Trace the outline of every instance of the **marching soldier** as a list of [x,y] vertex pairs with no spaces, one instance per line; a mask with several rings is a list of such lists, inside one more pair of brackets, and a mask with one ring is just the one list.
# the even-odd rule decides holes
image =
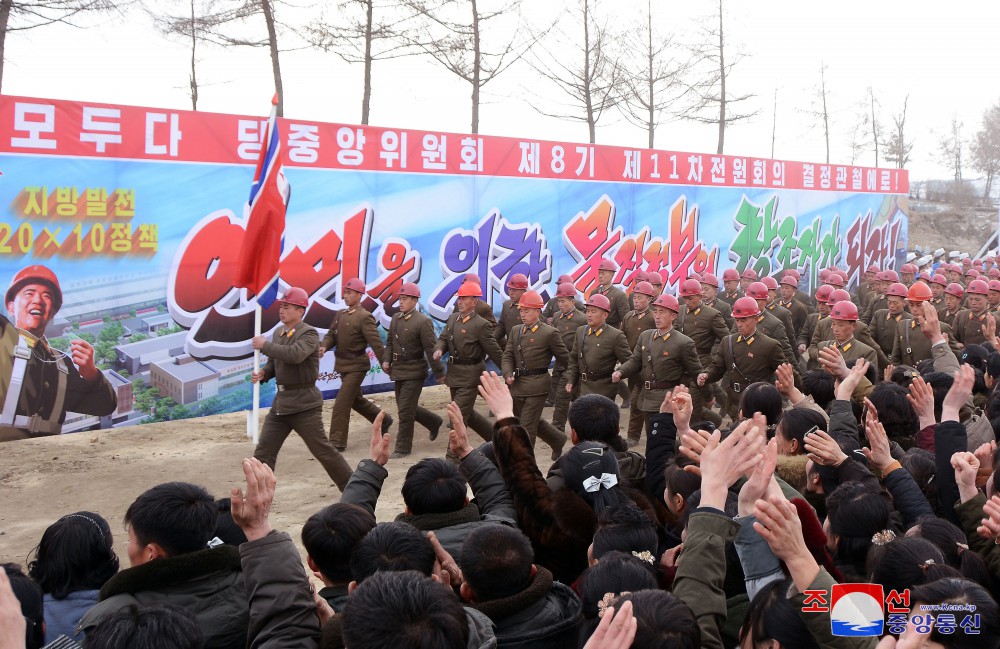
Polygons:
[[[666,392],[681,384],[694,383],[703,370],[694,341],[672,327],[680,310],[678,300],[667,293],[656,298],[653,306],[655,329],[646,330],[642,332],[630,357],[612,376],[612,381],[618,382],[623,378],[636,377],[640,392],[638,409],[642,414],[649,434],[648,422],[650,415],[658,413]],[[696,280],[687,280],[699,285],[698,295],[700,296],[700,283]],[[633,410],[629,416],[636,417],[639,413]],[[722,317],[716,312],[720,322]]]
[[[482,299],[477,298],[475,305],[475,313],[479,316],[488,321],[492,326],[497,327],[497,321],[491,306],[487,302]],[[481,287],[481,279],[476,273],[467,273],[463,279],[463,283],[467,282],[471,282]],[[452,313],[458,313],[457,301]]]
[[987,319],[990,314],[987,307],[988,301],[989,286],[984,280],[974,279],[968,285],[965,292],[968,309],[955,315],[953,327],[955,337],[961,348],[974,344],[980,344],[986,341],[984,332],[987,325]]
[[870,323],[870,330],[874,340],[885,354],[891,355],[897,331],[897,324],[902,320],[907,320],[912,317],[905,310],[908,289],[904,284],[897,282],[887,288],[885,294],[887,302],[887,308],[876,311]]
[[833,341],[825,341],[818,347],[834,346],[840,351],[848,367],[853,367],[857,358],[863,358],[870,363],[869,374],[868,378],[873,384],[877,383],[878,359],[875,349],[863,343],[855,338],[859,315],[857,306],[853,301],[843,300],[836,303],[832,306],[830,315],[831,327],[834,337]]
[[750,284],[758,281],[758,274],[751,268],[746,268],[740,276],[740,288],[745,294]]
[[965,290],[961,284],[953,282],[946,287],[944,297],[945,307],[939,310],[939,321],[943,324],[947,324],[954,329],[955,319],[959,313],[966,311],[962,306],[965,294]]
[[720,282],[716,276],[710,273],[705,273],[701,281],[703,299],[702,304],[710,307],[720,312],[726,324],[727,330],[730,330],[735,323],[732,317],[732,305],[719,297]]
[[628,306],[630,312],[636,309],[633,297],[636,286],[641,282],[648,282],[648,276],[646,272],[639,270],[634,275],[632,291],[628,295]]
[[[654,318],[649,309],[649,303],[653,298],[654,288],[646,281],[637,282],[632,294],[635,306],[634,310],[628,312],[623,320],[622,329],[625,334],[630,350],[634,350],[642,332],[655,327]],[[644,416],[638,409],[641,389],[638,381],[630,379],[628,383],[630,396],[629,404],[630,412],[627,434],[627,442],[630,447],[637,445],[641,436],[645,420]]]
[[399,419],[395,448],[390,458],[399,458],[411,454],[415,420],[429,430],[431,442],[437,438],[443,421],[439,415],[419,405],[419,400],[428,370],[428,362],[439,384],[445,381],[445,372],[440,360],[434,358],[435,332],[431,319],[417,308],[420,291],[416,283],[403,283],[399,293],[399,311],[393,315],[389,327],[382,365],[393,381]]
[[917,266],[912,263],[904,263],[900,269],[900,273],[901,277],[900,282],[908,288],[914,283],[918,270]]
[[737,300],[744,295],[740,287],[741,281],[739,272],[736,269],[730,268],[723,271],[723,278],[722,276],[725,291],[719,298],[733,306]]
[[789,341],[789,336],[782,322],[765,308],[769,298],[766,286],[760,282],[752,282],[747,286],[746,297],[752,298],[757,302],[759,310],[757,330],[777,341],[781,347],[786,362],[792,365],[797,375],[797,362]]
[[[330,439],[339,452],[343,452],[347,446],[351,409],[355,410],[372,423],[381,410],[361,394],[361,384],[372,367],[365,347],[370,347],[378,360],[384,358],[384,349],[373,315],[359,304],[367,288],[360,278],[351,278],[344,283],[343,298],[347,308],[337,312],[319,348],[321,358],[330,349],[334,349],[335,361],[335,371],[340,374],[341,387],[336,397],[331,418]],[[387,432],[393,421],[392,416],[385,414],[382,424],[383,435]]]
[[352,474],[350,467],[325,434],[322,418],[323,397],[316,384],[319,374],[320,355],[316,353],[319,347],[319,337],[316,329],[301,320],[308,306],[308,296],[302,288],[290,287],[279,302],[279,317],[282,327],[274,332],[269,341],[265,336],[256,336],[251,345],[269,358],[263,369],[251,374],[252,383],[263,383],[275,378],[277,389],[273,403],[264,421],[254,456],[273,470],[281,447],[291,432],[295,430],[311,452],[341,491],[345,488]]
[[775,371],[786,360],[778,341],[757,330],[758,319],[761,314],[757,301],[750,297],[742,297],[734,303],[733,314],[736,321],[736,332],[726,336],[719,346],[710,365],[697,377],[697,385],[702,386],[717,381],[723,377],[727,377],[727,412],[733,421],[738,420],[739,406],[743,390],[752,383],[759,381],[773,382]]
[[[912,317],[908,320],[902,320],[897,323],[895,340],[891,354],[891,362],[895,365],[907,365],[915,368],[919,362],[932,358],[932,347],[930,339],[924,334],[921,326],[925,319],[925,305],[931,304],[931,290],[924,284],[920,282],[915,282],[908,292],[908,301]],[[947,334],[949,344],[956,357],[960,355],[960,350],[957,346],[951,327],[944,323],[940,323],[941,332]],[[932,304],[929,308],[934,309]]]
[[535,291],[528,290],[521,295],[518,307],[521,311],[522,324],[513,326],[502,359],[502,373],[510,389],[514,404],[514,413],[528,433],[533,447],[537,435],[551,447],[551,458],[554,462],[561,454],[567,439],[566,435],[541,417],[552,382],[548,366],[554,357],[558,366],[568,364],[569,353],[558,330],[551,326],[540,322],[541,311],[544,305],[541,296]]
[[579,387],[579,395],[596,393],[613,400],[618,393],[617,386],[610,380],[616,364],[624,363],[631,355],[626,338],[623,332],[607,324],[607,320],[612,308],[609,299],[603,295],[595,294],[588,301],[586,311],[587,324],[579,327],[574,337],[574,345],[571,351],[567,370],[565,391],[569,394],[573,394],[574,389]]
[[797,298],[798,292],[798,280],[791,275],[786,275],[780,282],[780,289],[781,298],[778,304],[789,312],[796,340],[797,341],[799,334],[804,326],[809,314],[806,305]]
[[[583,310],[576,307],[577,302],[575,286],[569,281],[558,285],[556,296],[559,310],[553,319],[553,325],[559,333],[568,351],[572,352],[576,333],[578,329],[586,320],[586,316]],[[565,389],[566,383],[565,371],[568,367],[568,357],[566,363],[561,363],[557,360],[552,379],[555,388],[553,398],[554,404],[551,423],[558,431],[564,431],[571,397]]]
[[[560,313],[558,298],[558,291],[562,284],[567,283],[573,285],[573,280],[571,276],[565,274],[558,277],[556,284],[557,290],[557,294],[547,302],[545,307],[542,311],[542,320],[551,325],[556,316]],[[576,296],[575,285],[574,292],[575,308],[582,313],[585,308],[584,303]]]
[[[832,318],[828,316],[819,319],[810,342],[809,351],[809,368],[821,367],[818,361],[818,352],[824,341],[836,340],[832,328]],[[878,363],[877,368],[880,374],[888,364],[888,357],[882,352],[880,347],[871,336],[868,326],[859,320],[855,325],[854,335],[858,341],[875,350]],[[831,312],[834,305],[842,301],[850,301],[850,295],[845,289],[836,289],[830,293],[827,301]]]
[[932,276],[930,284],[932,295],[931,304],[936,310],[940,311],[946,308],[945,301],[945,290],[948,284],[946,277],[943,274],[937,273]]
[[[721,342],[729,333],[721,313],[711,307],[704,305],[702,301],[701,284],[695,280],[685,280],[681,285],[679,291],[684,303],[674,324],[675,328],[693,341],[702,367],[708,366],[711,362],[714,353]],[[718,426],[722,420],[713,412],[704,410],[704,404],[711,400],[711,386],[700,387],[695,384],[697,374],[692,374],[690,384],[692,397],[693,417],[699,419],[709,419]],[[724,395],[720,394],[720,400]]]
[[502,360],[502,352],[496,342],[493,325],[475,313],[475,305],[482,293],[480,286],[472,282],[464,282],[457,292],[458,313],[452,314],[439,335],[432,359],[439,360],[445,352],[449,354],[448,367],[445,383],[449,387],[451,399],[462,409],[463,420],[485,440],[489,442],[492,438],[493,427],[487,419],[474,409],[481,377],[485,369],[485,357],[488,356],[500,368]]
[[520,312],[517,305],[522,295],[528,288],[528,279],[524,274],[516,273],[510,276],[506,284],[508,291],[509,298],[503,302],[502,308],[495,333],[498,345],[502,350],[506,345],[507,338],[511,329],[521,323]]
[[601,295],[607,298],[610,304],[610,311],[606,324],[616,328],[620,327],[623,319],[628,310],[628,299],[623,290],[613,284],[614,276],[618,269],[617,265],[609,259],[601,259],[598,275],[600,284],[590,295]]

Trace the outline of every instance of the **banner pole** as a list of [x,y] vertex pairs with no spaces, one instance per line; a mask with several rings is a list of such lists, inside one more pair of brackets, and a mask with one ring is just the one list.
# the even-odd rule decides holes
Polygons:
[[[248,416],[247,436],[256,444],[259,442],[259,429],[260,383],[258,382],[253,384],[252,388],[253,390],[252,394],[253,400],[252,405],[252,409]],[[260,336],[262,325],[262,310],[259,303],[255,303],[254,314],[254,336]],[[253,371],[257,373],[260,369],[260,350],[254,349]]]

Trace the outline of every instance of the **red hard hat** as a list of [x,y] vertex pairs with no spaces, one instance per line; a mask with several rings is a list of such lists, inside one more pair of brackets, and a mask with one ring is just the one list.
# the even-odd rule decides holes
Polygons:
[[830,313],[830,318],[834,320],[853,321],[857,321],[859,317],[857,306],[851,301],[845,299],[834,304]]
[[647,279],[653,286],[658,285],[662,286],[664,282],[662,276],[659,272],[653,271],[648,271],[647,274]]
[[875,273],[881,272],[880,271],[880,267],[876,264],[870,264],[866,272]]
[[971,258],[967,257],[962,260],[962,266],[967,268],[972,266],[972,262]]
[[742,278],[757,280],[758,278],[757,273],[753,269],[749,268],[742,273]]
[[722,279],[725,281],[739,280],[740,276],[739,272],[733,268],[728,268],[723,271]]
[[975,294],[988,295],[989,289],[989,285],[983,280],[975,279],[969,283],[966,289],[966,293]]
[[471,282],[481,286],[481,279],[478,274],[473,273],[469,273],[464,276],[463,281],[466,282]]
[[657,297],[653,304],[654,307],[660,307],[668,309],[678,313],[679,311],[679,304],[677,299],[672,295],[664,293]]
[[774,277],[770,276],[766,276],[761,279],[761,284],[762,283],[766,286],[768,290],[777,290],[779,286],[777,281]]
[[944,292],[960,299],[964,297],[964,288],[958,283],[953,282],[947,285]]
[[930,288],[927,284],[920,282],[915,282],[909,289],[907,293],[907,300],[915,302],[926,301],[931,300],[933,296]]
[[753,282],[746,288],[746,296],[756,299],[767,300],[769,297],[767,286],[761,282]]
[[361,279],[357,278],[351,278],[346,281],[342,287],[346,290],[352,290],[364,294],[366,290],[366,285]]
[[416,298],[420,298],[420,291],[419,287],[416,283],[408,282],[404,283],[399,291],[399,296],[407,296]]
[[989,281],[989,289],[991,292],[996,291],[1000,292],[1000,280],[994,279]]
[[644,281],[648,281],[648,277],[646,272],[641,270],[636,272],[633,278],[636,283]]
[[528,289],[528,278],[524,274],[516,273],[510,276],[506,284],[507,288],[516,289]]
[[875,275],[875,280],[878,281],[885,281],[885,272],[883,271],[878,271]]
[[831,293],[835,290],[834,287],[826,284],[820,286],[817,290],[816,295],[816,301],[822,303],[827,303],[828,300]]
[[902,273],[916,274],[918,272],[918,268],[914,264],[910,263],[904,263],[900,269]]
[[791,268],[793,269],[786,269],[782,274],[782,278],[791,276],[795,278],[796,282],[797,282],[801,279],[801,275],[797,269]]
[[843,301],[851,301],[850,295],[847,290],[841,289],[834,289],[830,294],[828,298],[827,303],[832,306],[837,303]]
[[974,278],[972,279],[978,278],[981,274],[979,271],[973,268],[974,269],[970,269],[965,272],[965,276],[969,278]]
[[908,294],[908,290],[906,286],[901,283],[897,282],[890,285],[885,294],[887,296],[894,296],[904,298],[906,298]]
[[839,288],[842,288],[846,286],[846,282],[843,276],[838,272],[829,272],[826,282],[832,286]]
[[716,275],[709,273],[704,273],[701,283],[710,285],[718,289],[721,287],[720,281]]
[[819,277],[821,281],[826,282],[827,278],[829,277],[830,271],[827,269],[821,269],[819,272]]
[[611,305],[609,299],[603,295],[595,293],[589,299],[586,306],[592,306],[603,310],[609,313],[611,312]]
[[917,279],[922,280],[929,284],[932,278],[930,273],[926,271],[922,271],[917,275]]
[[457,297],[482,297],[483,293],[480,285],[471,281],[467,281],[460,286],[457,292]]
[[883,281],[895,282],[899,282],[899,276],[896,271],[890,269],[883,271]]
[[735,318],[740,318],[755,317],[760,315],[760,310],[756,300],[751,297],[745,296],[736,300],[733,306],[732,315]]
[[987,271],[987,275],[991,278],[1000,279],[1000,268],[994,266]]
[[540,295],[537,291],[527,290],[521,297],[517,305],[521,309],[541,309],[544,307],[544,303]]
[[58,279],[52,270],[43,265],[30,265],[17,272],[12,279],[5,296],[5,304],[13,301],[18,291],[26,285],[34,283],[47,284],[53,291],[53,313],[58,312],[61,307],[63,300],[62,292]]
[[305,308],[308,307],[308,295],[304,289],[296,287],[289,287],[285,292],[279,303],[291,304],[297,306]]
[[702,289],[700,281],[695,279],[686,279],[681,284],[679,288],[679,295],[682,297],[701,295],[701,291]]
[[564,274],[559,276],[556,283],[560,285],[564,283],[573,283],[572,275]]
[[798,288],[798,281],[793,274],[784,276],[779,284],[783,285]]
[[600,261],[599,270],[602,271],[617,271],[618,269],[617,265],[611,260],[605,258]]
[[556,293],[556,297],[567,297],[576,298],[576,290],[574,284],[571,282],[563,282],[558,285]]
[[[640,294],[645,295],[651,298],[655,296],[656,292],[652,285],[647,281],[639,281],[635,286],[633,290],[633,294],[637,293]],[[700,290],[700,283],[699,288]]]
[[[938,284],[942,286],[947,286],[948,284],[947,278],[943,274],[937,273],[932,276],[931,281],[932,284]],[[1000,277],[1000,271],[998,271],[998,277]]]
[[702,275],[700,273],[692,271],[688,275],[686,279],[694,279],[698,281],[700,283],[702,279]]

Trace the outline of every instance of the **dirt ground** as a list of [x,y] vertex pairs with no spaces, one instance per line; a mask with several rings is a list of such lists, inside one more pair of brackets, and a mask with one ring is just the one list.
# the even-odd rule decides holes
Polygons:
[[[0,444],[0,561],[24,564],[47,526],[65,514],[83,510],[95,511],[108,519],[115,535],[115,548],[125,568],[127,537],[122,520],[128,505],[145,489],[167,481],[187,481],[202,485],[217,498],[229,496],[231,488],[243,485],[241,460],[252,455],[253,445],[246,437],[246,416],[244,412],[200,418]],[[271,517],[273,527],[290,533],[302,551],[299,535],[306,518],[325,506],[339,501],[340,492],[294,433],[282,447],[277,466],[278,486]],[[444,428],[436,441],[430,443],[426,429],[416,425],[413,452],[408,458],[388,462],[389,475],[376,511],[378,521],[390,521],[404,509],[399,490],[407,468],[425,456],[444,456],[449,438]],[[371,424],[354,413],[346,456],[352,466],[369,457]],[[448,395],[447,387],[424,388],[422,404],[444,416]],[[396,416],[392,392],[370,395],[373,401]],[[539,440],[536,451],[540,466],[548,468],[550,449]],[[328,428],[333,400],[324,403],[324,419]],[[478,408],[484,415],[488,412],[480,399]],[[470,431],[473,446],[479,437]],[[624,427],[628,410],[621,411]]]

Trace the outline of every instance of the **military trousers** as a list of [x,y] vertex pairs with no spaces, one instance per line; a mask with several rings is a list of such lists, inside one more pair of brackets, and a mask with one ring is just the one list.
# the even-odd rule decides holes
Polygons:
[[419,405],[419,398],[421,394],[424,380],[398,380],[394,382],[394,390],[398,413],[398,426],[395,447],[395,451],[405,453],[411,453],[415,421],[431,431],[438,429],[443,423],[443,419],[437,414]]
[[645,424],[646,416],[639,410],[640,382],[639,378],[630,378],[628,382],[630,398],[629,403],[630,407],[627,434],[628,440],[639,441]]
[[476,399],[479,395],[478,390],[478,383],[471,386],[449,387],[451,399],[459,406],[466,427],[472,429],[486,441],[492,441],[493,433],[493,426],[487,419],[475,410]]
[[554,386],[553,409],[551,423],[554,428],[560,431],[565,431],[569,407],[574,397],[565,391],[566,381],[564,374],[565,368],[561,368],[557,367],[554,372],[552,380]]
[[345,488],[352,474],[351,467],[326,436],[322,419],[322,407],[318,406],[301,412],[279,415],[271,411],[265,418],[257,445],[254,452],[254,457],[275,470],[278,452],[293,429],[302,439],[311,453],[320,463],[342,492]]
[[335,447],[343,448],[347,445],[350,422],[350,414],[352,409],[366,418],[369,422],[373,422],[381,409],[362,395],[361,384],[367,375],[367,371],[345,372],[340,375],[341,381],[341,387],[335,399],[331,420],[330,433],[330,440]]
[[547,395],[519,396],[513,396],[514,413],[528,433],[533,448],[537,435],[554,450],[562,449],[567,440],[566,434],[555,427],[549,422],[542,419],[542,415]]

